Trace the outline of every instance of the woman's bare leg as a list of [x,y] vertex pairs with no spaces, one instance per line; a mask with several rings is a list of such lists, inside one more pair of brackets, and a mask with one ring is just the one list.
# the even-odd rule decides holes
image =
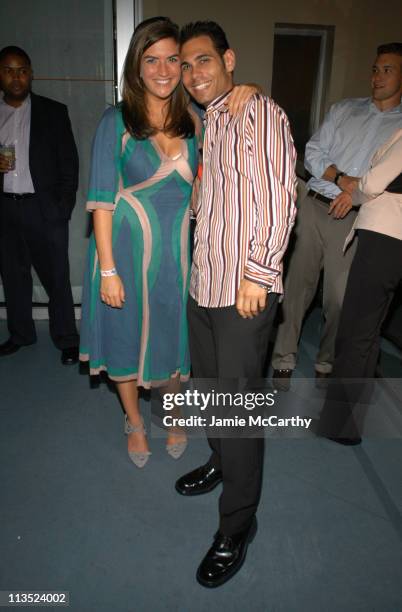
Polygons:
[[[177,426],[173,426],[168,429],[167,446],[181,443],[186,441],[187,437],[184,428]],[[171,379],[161,390],[162,395],[165,393],[175,394],[180,392],[180,378],[181,377],[177,376]],[[183,416],[180,407],[176,406],[168,413],[174,418],[179,418]]]
[[[125,412],[131,425],[135,427],[138,427],[142,425],[141,415],[139,409],[138,390],[136,382],[132,380],[130,381],[116,383],[117,390]],[[128,434],[128,451],[140,453],[149,451],[148,443],[145,434],[137,431],[132,433]]]

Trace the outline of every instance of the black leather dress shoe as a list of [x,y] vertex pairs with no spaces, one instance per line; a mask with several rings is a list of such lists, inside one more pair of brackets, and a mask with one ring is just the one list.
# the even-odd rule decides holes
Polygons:
[[328,387],[329,382],[330,378],[330,373],[326,373],[320,372],[316,370],[315,373],[315,387],[318,389],[327,389]]
[[61,361],[63,365],[73,365],[77,363],[79,358],[79,351],[78,347],[72,347],[68,348],[62,349],[61,354]]
[[254,516],[252,523],[247,529],[240,533],[232,536],[226,536],[218,532],[215,537],[213,544],[199,566],[196,577],[198,582],[203,586],[210,588],[218,587],[231,579],[244,563],[249,543],[254,539],[257,529],[257,522]]
[[6,356],[12,354],[16,352],[20,349],[22,345],[15,344],[11,339],[8,339],[8,340],[0,345],[0,356]]
[[212,491],[222,480],[222,474],[220,470],[208,464],[207,464],[194,470],[178,479],[175,485],[177,492],[185,496],[191,496],[200,495]]
[[353,446],[360,445],[362,442],[362,438],[358,436],[356,437],[348,437],[350,438],[342,437],[335,437],[325,436],[327,439],[331,441],[342,445],[349,446]]
[[291,378],[293,373],[293,369],[274,369],[272,377],[272,382],[273,386],[277,391],[281,391],[286,392],[290,390],[291,384]]

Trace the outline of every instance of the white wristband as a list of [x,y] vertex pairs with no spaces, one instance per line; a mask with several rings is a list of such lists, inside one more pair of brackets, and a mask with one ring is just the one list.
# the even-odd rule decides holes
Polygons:
[[113,268],[109,270],[100,270],[100,273],[102,277],[110,277],[116,275],[117,275],[117,273],[116,268]]

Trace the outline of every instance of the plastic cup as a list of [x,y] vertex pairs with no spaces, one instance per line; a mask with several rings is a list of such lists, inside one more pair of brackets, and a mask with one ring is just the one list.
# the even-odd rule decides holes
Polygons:
[[8,166],[9,164],[9,171],[14,170],[15,168],[15,145],[0,145],[0,154],[7,158],[9,161]]

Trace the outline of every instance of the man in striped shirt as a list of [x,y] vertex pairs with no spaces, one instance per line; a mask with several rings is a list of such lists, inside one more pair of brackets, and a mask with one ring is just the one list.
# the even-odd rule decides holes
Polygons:
[[[197,206],[194,257],[191,274],[188,314],[191,358],[195,378],[224,379],[254,379],[262,376],[269,336],[279,296],[282,292],[282,260],[295,218],[296,181],[295,174],[296,155],[287,119],[282,110],[266,97],[255,94],[239,114],[230,117],[226,104],[232,90],[235,54],[229,47],[224,31],[215,22],[197,22],[183,27],[181,45],[182,75],[184,85],[192,97],[205,108],[205,133],[203,155],[203,172]],[[209,492],[222,481],[223,487],[220,503],[220,525],[212,546],[198,568],[197,579],[203,586],[214,587],[224,583],[234,575],[244,560],[248,544],[256,530],[256,512],[261,490],[264,439],[251,437],[209,438],[212,454],[207,464],[180,478],[175,486],[182,495],[195,495]]]

